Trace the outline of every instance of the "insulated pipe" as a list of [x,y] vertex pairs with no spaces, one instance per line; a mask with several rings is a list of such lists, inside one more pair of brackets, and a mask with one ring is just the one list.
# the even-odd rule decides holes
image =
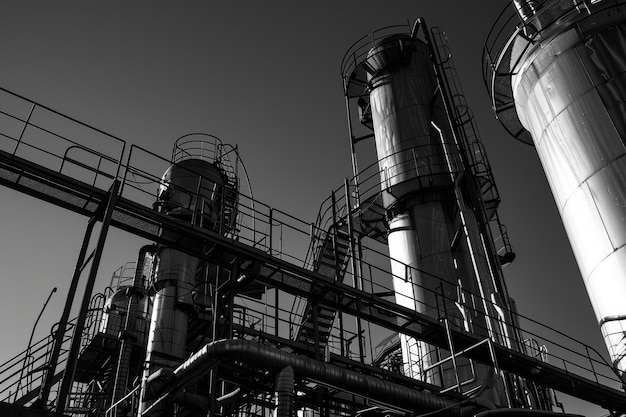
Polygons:
[[[512,89],[519,120],[530,133],[553,194],[608,350],[615,367],[622,373],[626,370],[626,237],[626,52],[626,24],[621,9],[596,12],[591,8],[591,15],[571,13],[571,21],[560,19],[554,30],[541,32],[532,44],[520,36],[515,41],[511,63],[520,63],[510,68]],[[554,4],[554,13],[564,13],[575,6],[564,0]],[[618,7],[604,2],[597,2],[597,7]]]
[[164,378],[167,382],[162,388],[163,396],[157,402],[162,401],[171,395],[166,390],[180,389],[206,373],[219,362],[225,361],[245,363],[272,372],[279,373],[287,367],[291,367],[295,375],[342,389],[360,396],[398,407],[413,410],[418,413],[433,412],[448,409],[448,416],[461,417],[468,417],[485,408],[484,402],[478,400],[459,403],[431,393],[426,393],[401,385],[324,362],[319,361],[300,355],[294,355],[269,346],[241,339],[229,339],[209,343],[174,370],[170,377]]
[[274,417],[294,417],[295,380],[293,367],[287,366],[277,373],[275,380],[276,402],[276,408],[274,413]]

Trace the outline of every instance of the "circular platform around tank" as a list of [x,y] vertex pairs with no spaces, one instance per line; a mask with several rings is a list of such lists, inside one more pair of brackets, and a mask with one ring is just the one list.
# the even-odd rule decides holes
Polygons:
[[344,93],[349,98],[362,97],[368,95],[365,91],[368,84],[367,67],[366,63],[369,57],[370,50],[374,47],[380,44],[381,40],[396,36],[409,36],[412,28],[408,25],[395,25],[382,28],[357,40],[348,50],[343,57],[341,65],[341,72],[344,83]]
[[533,140],[530,134],[524,127],[518,115],[513,94],[512,81],[516,69],[521,62],[534,48],[549,42],[551,38],[574,26],[585,36],[590,36],[614,24],[626,16],[626,0],[583,2],[579,6],[568,0],[548,0],[535,10],[535,14],[523,21],[512,2],[507,4],[489,32],[483,50],[483,77],[496,117],[511,136],[528,145],[533,145]]

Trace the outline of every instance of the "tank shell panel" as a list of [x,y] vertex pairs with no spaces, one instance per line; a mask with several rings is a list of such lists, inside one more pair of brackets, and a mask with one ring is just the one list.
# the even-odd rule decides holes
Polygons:
[[622,23],[584,38],[578,30],[565,31],[542,43],[528,53],[512,80],[517,110],[523,124],[530,132],[545,171],[597,318],[613,361],[620,371],[626,371],[626,306],[623,301],[626,297],[626,252],[623,248],[626,243],[626,129],[626,115],[623,104],[626,98],[626,66],[623,58],[626,54],[626,25]]
[[226,177],[220,168],[211,162],[195,159],[187,159],[171,165],[163,175],[159,189],[156,206],[158,210],[176,218],[192,222],[197,225],[212,229],[216,228],[221,219],[222,210],[225,193]]
[[[124,327],[128,310],[129,302],[128,292],[132,287],[121,287],[108,297],[104,306],[99,331],[117,338]],[[134,321],[135,329],[125,329],[132,333],[139,341],[145,343],[148,327],[148,318],[150,317],[152,306],[152,299],[149,297],[144,297],[139,300],[139,305],[136,311],[136,316]]]
[[[382,184],[384,188],[393,188],[392,194],[398,197],[424,187],[450,186],[450,158],[454,159],[450,150],[444,147],[441,136],[432,124],[436,123],[440,129],[447,129],[448,122],[439,99],[435,101],[437,86],[427,45],[420,41],[405,35],[386,38],[368,52],[367,64],[370,72],[370,103]],[[407,183],[410,179],[427,179],[427,181]]]

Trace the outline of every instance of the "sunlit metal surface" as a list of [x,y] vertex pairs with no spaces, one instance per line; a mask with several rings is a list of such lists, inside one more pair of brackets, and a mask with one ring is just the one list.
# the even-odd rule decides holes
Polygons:
[[[437,87],[427,46],[424,42],[415,41],[408,35],[398,35],[383,40],[369,52],[366,63],[371,79],[370,99],[374,132],[380,170],[385,177],[383,181],[387,187],[394,187],[394,195],[403,195],[411,192],[415,185],[404,181],[424,177],[436,183],[431,186],[450,184],[450,167],[446,160],[446,151],[442,147],[431,121],[441,126],[447,126],[446,114],[440,102],[432,102]],[[393,201],[388,201],[387,205],[392,205]]]
[[[536,322],[531,322],[536,340],[525,341],[527,349],[516,351],[487,339],[475,318],[484,314],[483,303],[492,304],[499,315],[502,299],[485,291],[486,301],[459,279],[449,305],[459,310],[457,323],[421,314],[388,298],[394,293],[388,280],[372,280],[382,259],[386,267],[378,272],[389,277],[389,255],[367,246],[369,259],[359,259],[365,273],[361,289],[346,281],[355,276],[348,271],[345,283],[320,273],[298,258],[298,238],[303,236],[326,242],[336,222],[348,220],[346,207],[353,207],[354,182],[344,182],[343,188],[331,192],[330,205],[323,203],[315,226],[238,193],[239,213],[257,221],[238,222],[237,240],[231,234],[221,235],[153,210],[155,194],[171,161],[134,146],[124,171],[125,190],[113,209],[113,224],[120,229],[158,243],[160,248],[176,249],[211,265],[220,265],[227,274],[238,277],[222,294],[236,299],[232,313],[221,312],[241,338],[224,344],[209,336],[204,342],[215,342],[221,346],[244,343],[260,347],[275,358],[263,362],[284,365],[289,356],[298,364],[309,363],[304,374],[296,371],[297,411],[307,415],[321,403],[335,405],[339,415],[370,413],[372,381],[377,400],[386,414],[401,415],[422,405],[399,403],[389,390],[407,396],[445,399],[435,408],[453,406],[444,412],[455,415],[466,405],[472,414],[479,411],[470,405],[473,381],[453,381],[442,388],[403,376],[401,352],[395,350],[386,363],[353,355],[358,334],[349,328],[341,330],[341,315],[360,318],[366,325],[395,336],[401,333],[439,348],[441,352],[452,349],[474,363],[497,364],[500,374],[518,381],[523,378],[623,414],[626,409],[626,394],[614,388],[620,383],[593,348],[563,335]],[[123,384],[141,377],[145,344],[135,345],[126,361],[121,360],[124,342],[103,333],[100,321],[107,293],[95,295],[89,307],[89,330],[81,339],[87,345],[80,357],[75,382],[88,381],[90,386],[70,391],[71,412],[85,414],[95,409],[106,416],[137,414],[139,385]],[[164,386],[182,414],[193,413],[192,407],[207,407],[209,397],[216,400],[210,415],[219,414],[221,407],[234,405],[231,414],[248,415],[256,400],[262,401],[254,414],[267,416],[276,408],[268,400],[275,392],[269,368],[257,367],[257,360],[229,364],[214,360],[212,350],[207,366],[189,375],[183,396],[177,383]],[[70,177],[55,169],[0,151],[0,183],[86,217],[98,216],[97,211],[107,200],[107,184],[99,188],[109,172],[94,167],[91,177]],[[3,400],[16,398],[14,412],[36,400],[42,379],[37,370],[51,369],[49,357],[50,340],[48,336],[4,364],[0,389]],[[339,314],[323,357],[308,345],[321,345],[322,337],[315,337],[305,345],[292,330],[303,321],[298,309],[284,310],[291,296],[303,298],[307,304],[318,306],[315,324],[329,310]],[[190,317],[185,367],[208,352],[198,342],[211,332],[211,318],[206,312],[212,298],[194,297],[197,314]],[[146,296],[166,283],[155,284],[153,267],[136,267],[134,273],[147,276],[146,288],[136,274],[128,279],[122,271],[111,283],[112,291],[125,287],[131,299]],[[360,209],[373,210],[354,224],[357,235],[380,239],[383,210],[379,198],[362,199]],[[116,403],[102,388],[111,381],[110,365],[117,360],[119,365],[129,363],[127,378],[115,377],[115,384],[125,395]],[[63,159],[64,151],[47,140],[36,142],[25,136],[24,148],[38,143],[47,156]],[[256,288],[237,287],[252,276],[272,296],[258,303],[247,295],[258,292]],[[339,379],[318,374],[332,369],[359,372],[350,390],[341,385],[346,373],[330,371]],[[68,355],[62,353],[50,378],[53,384],[63,375]],[[481,236],[472,240],[472,249],[476,249],[475,264],[481,265]],[[532,395],[532,385],[517,385],[523,394]],[[484,387],[502,380],[492,372]],[[73,319],[61,337],[70,341]],[[468,252],[469,240],[459,239],[456,244],[466,246],[458,252]],[[468,230],[475,229],[474,219],[464,215]],[[150,253],[158,249],[150,246],[140,249],[139,263],[144,250]],[[17,379],[27,361],[26,380]],[[272,239],[272,230],[281,229],[281,239]],[[464,271],[472,269],[471,260],[460,256],[466,264]],[[216,384],[207,385],[216,372],[219,376]],[[318,324],[311,333],[320,333],[325,327]],[[237,264],[223,261],[238,259],[246,260]],[[516,321],[515,333],[524,332]],[[226,331],[221,320],[212,321]],[[131,280],[142,288],[128,287]],[[189,241],[204,243],[190,246]]]
[[[456,326],[467,329],[509,346],[506,327],[496,325],[498,296],[478,227],[475,213],[466,208],[458,179],[463,169],[460,156],[433,66],[428,44],[415,36],[403,34],[389,36],[376,42],[367,54],[363,66],[368,74],[368,92],[379,167],[383,204],[389,215],[388,243],[396,300],[398,304],[435,318],[444,317]],[[468,361],[458,360],[456,364],[437,365],[442,353],[429,344],[400,334],[405,375],[437,385],[467,384],[470,389],[491,386],[489,369],[483,366],[475,367]],[[506,390],[496,382],[493,391],[497,403],[506,403]],[[464,290],[481,296],[484,300],[476,306],[471,299],[453,302],[462,299]],[[465,302],[482,312],[471,318],[466,311]],[[486,302],[491,296],[495,302]]]
[[[385,208],[399,212],[389,222],[388,242],[397,303],[434,317],[438,316],[434,290],[439,284],[439,278],[453,279],[455,275],[449,244],[449,220],[443,207],[446,198],[433,191],[430,201],[406,203],[406,198],[425,188],[452,187],[452,179],[442,146],[432,124],[432,99],[437,88],[427,45],[406,35],[391,36],[382,40],[369,51],[365,64],[370,76],[370,100]],[[405,375],[440,385],[442,376],[427,371],[437,360],[436,350],[424,343],[401,334],[404,369]],[[436,121],[445,126],[445,119]]]
[[[626,251],[623,247],[626,243],[626,149],[624,142],[626,135],[626,116],[624,101],[626,94],[626,26],[620,13],[607,14],[598,12],[598,19],[594,21],[594,14],[587,10],[579,16],[582,22],[568,25],[566,19],[562,24],[539,35],[534,45],[520,37],[514,42],[512,62],[520,62],[512,70],[511,82],[519,119],[523,125],[531,134],[554,196],[614,365],[621,371],[626,371],[626,332]],[[571,7],[562,12],[571,14]]]

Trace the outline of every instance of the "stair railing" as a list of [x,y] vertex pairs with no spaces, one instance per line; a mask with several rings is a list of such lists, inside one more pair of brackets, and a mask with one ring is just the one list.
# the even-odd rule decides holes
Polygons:
[[[15,403],[30,402],[36,398],[40,385],[46,372],[49,368],[49,359],[56,332],[53,327],[51,334],[34,343],[30,347],[14,356],[0,366],[0,401]],[[69,342],[72,336],[74,328],[75,320],[71,320],[68,324],[63,340],[64,343]],[[67,349],[62,349],[59,358],[59,365],[63,364],[67,358]]]

